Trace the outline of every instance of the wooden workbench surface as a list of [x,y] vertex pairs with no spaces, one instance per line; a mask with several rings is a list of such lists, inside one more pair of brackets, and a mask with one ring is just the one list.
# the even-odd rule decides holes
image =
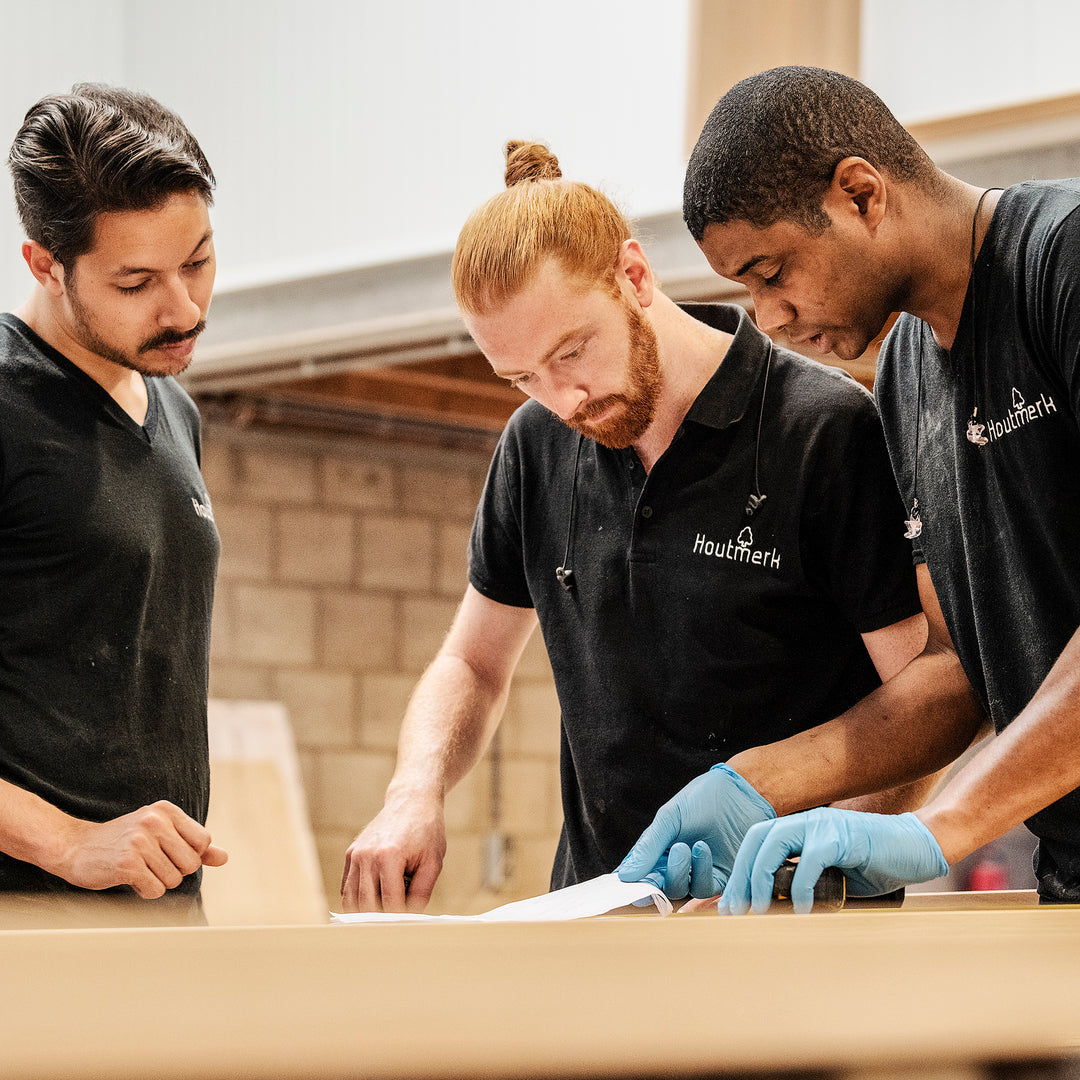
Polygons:
[[608,918],[553,924],[448,923],[344,926],[0,931],[0,1073],[6,1078],[83,1077],[427,1077],[688,1075],[726,1071],[937,1068],[1080,1053],[1080,909],[1015,906],[999,910],[850,911],[819,916]]

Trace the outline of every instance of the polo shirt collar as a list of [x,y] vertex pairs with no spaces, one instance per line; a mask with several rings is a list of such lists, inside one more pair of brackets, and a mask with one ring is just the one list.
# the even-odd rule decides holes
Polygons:
[[721,430],[742,419],[751,401],[756,400],[756,393],[771,346],[770,340],[756,326],[746,311],[735,305],[715,303],[687,303],[679,305],[682,310],[715,329],[733,334],[734,338],[725,356],[688,411],[686,419]]

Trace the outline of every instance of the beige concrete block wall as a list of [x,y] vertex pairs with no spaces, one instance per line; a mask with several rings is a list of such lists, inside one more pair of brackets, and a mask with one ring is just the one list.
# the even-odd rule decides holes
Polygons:
[[[212,643],[211,695],[223,698],[281,700],[289,710],[329,904],[337,900],[345,849],[357,831],[378,812],[394,763],[398,726],[412,688],[444,638],[466,583],[466,541],[489,455],[332,437],[300,436],[207,424],[204,428],[203,469],[222,543]],[[558,704],[539,632],[520,663],[499,737],[502,821],[493,823],[490,754],[447,800],[448,853],[429,911],[471,913],[546,890],[561,820],[557,764],[559,748]],[[496,827],[509,839],[506,880],[496,892],[483,887],[484,838]]]

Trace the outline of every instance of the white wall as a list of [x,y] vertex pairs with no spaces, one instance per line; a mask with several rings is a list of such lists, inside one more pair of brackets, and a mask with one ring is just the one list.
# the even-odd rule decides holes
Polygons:
[[[36,47],[14,55],[8,48],[0,81],[5,146],[32,100],[81,78],[124,82],[148,91],[177,110],[199,138],[220,181],[214,218],[220,266],[219,288],[451,249],[467,211],[502,187],[501,145],[512,136],[549,141],[568,175],[602,185],[633,215],[677,206],[683,166],[688,0],[665,0],[662,19],[653,0],[546,0],[541,4],[494,0],[192,0],[179,5],[143,0],[4,1],[20,21],[12,40],[33,40]],[[0,239],[0,308],[17,303],[29,279],[16,254],[21,235],[8,212]],[[47,63],[38,64],[47,44],[55,49]]]
[[1071,0],[902,0],[862,0],[861,78],[882,97],[901,121],[909,122],[959,114],[1080,91],[1080,66],[1077,62],[1077,42],[1080,38],[1080,5]]
[[[6,148],[27,106],[43,94],[85,79],[124,83],[144,89],[176,108],[198,135],[220,179],[215,221],[222,288],[448,250],[468,210],[501,187],[501,143],[510,136],[547,139],[570,175],[603,186],[632,215],[678,209],[682,183],[689,0],[543,0],[185,0],[0,0],[6,47],[0,71],[0,141]],[[1080,69],[1069,52],[1080,28],[1080,6],[1069,0],[1029,0],[1021,7],[998,0],[864,0],[864,77],[904,119],[918,119],[1078,89]],[[5,176],[0,214],[0,309],[18,304],[30,283],[17,251],[21,240]]]
[[4,162],[0,179],[0,310],[11,310],[28,293],[32,280],[19,252],[23,234],[16,217],[6,162],[8,150],[28,107],[46,93],[70,87],[73,82],[81,80],[122,83],[125,77],[125,0],[31,0],[0,0],[0,21],[5,43],[0,70],[0,160]]

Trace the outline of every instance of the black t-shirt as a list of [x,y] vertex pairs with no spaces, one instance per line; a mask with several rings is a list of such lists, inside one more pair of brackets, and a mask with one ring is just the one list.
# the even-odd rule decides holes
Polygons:
[[[503,604],[536,607],[556,682],[562,715],[561,763],[564,827],[551,883],[557,887],[613,870],[662,803],[695,776],[742,749],[779,739],[831,718],[868,693],[879,681],[860,637],[919,611],[912,560],[895,527],[904,518],[871,397],[847,375],[776,348],[764,383],[771,345],[740,309],[721,305],[686,305],[696,317],[736,337],[669,447],[647,476],[634,451],[605,449],[579,437],[535,401],[524,403],[508,424],[493,460],[470,544],[470,581],[480,593]],[[766,500],[750,519],[744,511],[754,484],[756,436],[763,390],[759,477]],[[568,593],[555,578],[565,557],[577,584]]]
[[[136,424],[100,386],[12,315],[0,315],[0,776],[80,819],[109,820],[159,799],[169,799],[195,819],[205,821],[209,784],[206,719],[210,623],[218,542],[210,501],[199,472],[199,416],[188,395],[171,379],[147,379],[149,409],[143,426]],[[0,889],[24,891],[71,888],[38,868],[0,854]],[[196,872],[176,892],[197,892],[201,876]]]
[[[898,484],[909,507],[917,496],[924,529],[915,544],[915,558],[926,561],[959,659],[999,732],[1025,708],[1080,623],[1080,388],[1080,180],[1022,183],[1002,193],[980,251],[952,350],[940,349],[926,323],[904,314],[882,346],[876,390]],[[1080,877],[1080,794],[1077,790],[1027,821],[1059,866]],[[985,446],[966,440],[968,422],[976,408]]]

